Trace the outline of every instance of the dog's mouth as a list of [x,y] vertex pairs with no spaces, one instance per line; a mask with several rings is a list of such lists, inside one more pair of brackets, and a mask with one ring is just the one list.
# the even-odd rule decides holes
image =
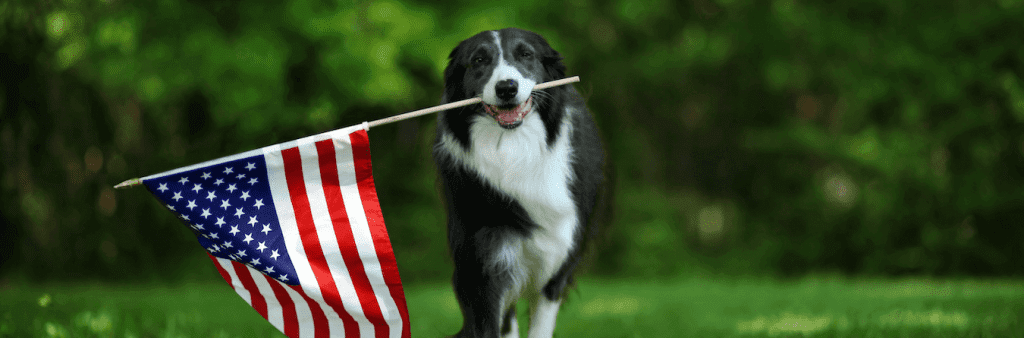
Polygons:
[[532,109],[532,96],[520,105],[510,105],[496,106],[483,103],[486,112],[494,118],[502,128],[511,129],[518,127],[522,122],[526,116]]

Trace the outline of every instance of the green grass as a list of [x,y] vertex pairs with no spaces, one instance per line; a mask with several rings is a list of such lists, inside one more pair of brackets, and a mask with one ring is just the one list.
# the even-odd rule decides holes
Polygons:
[[[861,337],[1003,337],[1024,336],[1024,281],[874,280],[807,279],[794,282],[763,280],[686,280],[666,282],[651,281],[583,279],[561,311],[556,337],[723,337],[792,336]],[[58,336],[167,337],[264,337],[281,335],[223,284],[200,284],[175,287],[81,285],[12,287],[0,290],[0,337]],[[455,332],[461,319],[448,284],[407,284],[406,288],[414,337],[439,337]],[[521,331],[525,336],[525,304],[520,304]]]

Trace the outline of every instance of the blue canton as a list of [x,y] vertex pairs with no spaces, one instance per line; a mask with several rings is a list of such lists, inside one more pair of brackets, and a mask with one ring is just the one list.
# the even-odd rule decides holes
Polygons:
[[231,260],[245,264],[273,278],[290,285],[299,285],[298,279],[285,246],[270,189],[264,156],[254,156],[143,181],[147,188],[186,224],[192,229],[201,245],[214,256]]

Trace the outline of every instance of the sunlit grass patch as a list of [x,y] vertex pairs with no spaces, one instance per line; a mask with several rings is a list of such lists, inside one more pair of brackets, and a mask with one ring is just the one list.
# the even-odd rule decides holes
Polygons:
[[742,335],[750,335],[785,336],[797,334],[804,335],[813,335],[826,333],[887,332],[912,332],[924,329],[934,332],[942,332],[952,330],[956,332],[969,329],[972,325],[969,315],[963,311],[935,309],[925,310],[894,309],[877,316],[864,318],[853,324],[847,315],[841,314],[837,315],[831,314],[820,315],[785,312],[777,315],[768,315],[758,316],[752,319],[737,321],[735,332]]
[[897,309],[883,315],[878,320],[879,325],[885,327],[922,327],[966,329],[970,323],[970,317],[965,313],[961,311],[944,311],[940,309],[934,309],[927,311],[918,311]]
[[108,335],[112,333],[113,325],[112,315],[105,311],[96,312],[88,311],[84,311],[77,314],[73,317],[72,322],[76,327],[80,327],[91,333],[99,335]]
[[771,336],[797,334],[808,334],[820,332],[832,327],[844,330],[849,326],[848,320],[844,316],[836,320],[830,315],[810,315],[786,313],[776,316],[759,316],[754,319],[745,321],[741,321],[736,324],[736,331],[741,334],[767,334]]
[[605,315],[624,316],[630,316],[635,314],[638,310],[640,306],[638,299],[630,297],[617,297],[615,298],[596,298],[588,301],[580,307],[580,314],[585,317],[592,317]]

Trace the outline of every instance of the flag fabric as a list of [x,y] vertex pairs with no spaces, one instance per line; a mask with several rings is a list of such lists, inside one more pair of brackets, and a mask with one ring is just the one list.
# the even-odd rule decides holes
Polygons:
[[403,289],[374,186],[367,133],[368,124],[358,125],[141,178],[142,182],[158,199],[193,231],[224,279],[263,317],[289,337],[410,337],[409,321]]

